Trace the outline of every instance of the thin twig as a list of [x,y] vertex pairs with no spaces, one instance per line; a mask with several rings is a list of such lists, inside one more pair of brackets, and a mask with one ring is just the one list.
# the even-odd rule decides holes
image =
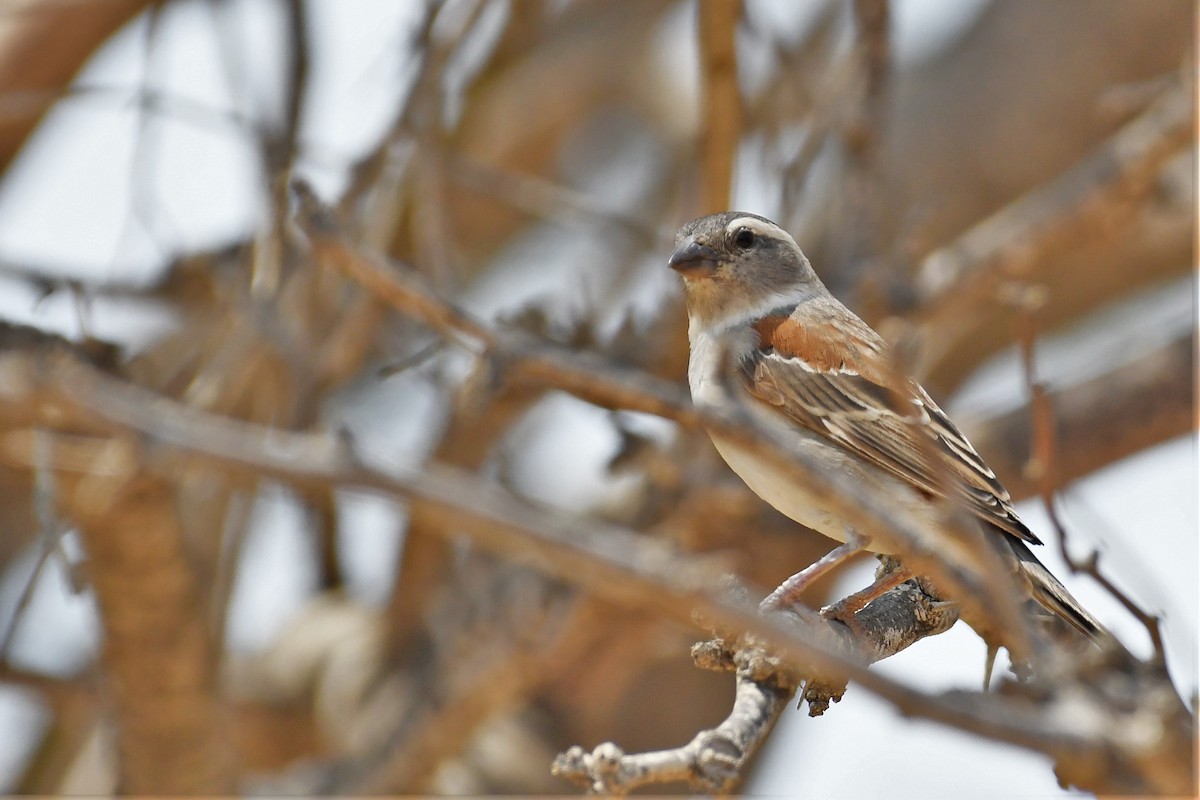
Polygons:
[[48,446],[49,434],[42,431],[35,431],[34,508],[39,527],[39,548],[33,568],[22,588],[15,605],[8,625],[0,642],[0,664],[7,664],[11,646],[22,619],[30,604],[45,568],[52,556],[59,552],[60,532],[54,513],[55,502],[54,475],[49,460]]
[[1193,377],[1195,335],[1193,319],[1183,319],[1172,340],[1157,347],[1148,342],[1138,357],[1079,383],[1055,387],[1046,400],[1054,410],[1056,442],[1054,470],[1038,477],[1024,469],[1031,457],[1032,427],[1028,408],[1017,407],[983,418],[963,420],[963,430],[981,453],[987,454],[988,462],[1015,500],[1035,495],[1045,486],[1037,480],[1051,481],[1055,490],[1108,464],[1194,430]]
[[448,166],[451,177],[467,186],[495,197],[536,216],[585,231],[606,231],[615,229],[630,236],[639,244],[648,247],[670,238],[666,232],[648,224],[644,220],[621,212],[604,209],[591,198],[579,192],[532,175],[521,174],[496,166],[488,165],[464,155],[452,157]]
[[289,0],[283,4],[285,20],[287,49],[285,105],[282,119],[276,131],[264,126],[259,138],[262,162],[269,184],[271,217],[269,225],[262,226],[255,235],[251,275],[251,293],[256,299],[263,300],[274,296],[282,284],[287,255],[288,239],[285,234],[288,212],[288,189],[291,173],[299,153],[300,131],[306,99],[310,57],[309,36],[306,3],[301,0]]
[[1068,544],[1068,533],[1058,513],[1054,492],[1061,483],[1056,479],[1058,442],[1055,427],[1054,411],[1045,385],[1037,379],[1035,358],[1037,293],[1015,291],[1016,312],[1014,326],[1020,352],[1025,383],[1029,393],[1032,443],[1029,471],[1033,474],[1042,504],[1055,531],[1060,554],[1072,573],[1089,575],[1145,627],[1153,645],[1156,665],[1165,665],[1165,652],[1160,618],[1146,611],[1099,571],[1100,552],[1094,549],[1086,559],[1078,560],[1071,555]]

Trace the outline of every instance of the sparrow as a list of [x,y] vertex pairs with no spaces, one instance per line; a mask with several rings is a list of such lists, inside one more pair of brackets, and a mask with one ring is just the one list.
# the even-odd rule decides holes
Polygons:
[[[689,387],[696,406],[722,409],[736,403],[748,410],[789,449],[810,453],[830,470],[840,470],[913,510],[928,509],[939,499],[951,498],[1007,544],[1033,601],[1094,640],[1106,630],[1036,558],[1028,546],[1042,543],[1017,515],[1009,494],[972,445],[915,379],[899,374],[884,339],[828,291],[793,238],[771,220],[749,213],[730,211],[694,219],[679,229],[668,265],[682,276],[689,321]],[[816,493],[782,475],[758,457],[715,434],[713,444],[732,470],[761,498],[788,517],[844,544],[787,580],[761,604],[776,609],[796,601],[804,587],[857,552],[871,547]],[[833,616],[842,618],[912,575],[901,571]]]

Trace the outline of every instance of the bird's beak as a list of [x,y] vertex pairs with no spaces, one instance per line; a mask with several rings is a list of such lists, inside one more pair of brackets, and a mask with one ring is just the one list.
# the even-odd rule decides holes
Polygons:
[[668,261],[668,265],[686,278],[692,278],[707,277],[715,271],[719,261],[719,254],[711,248],[694,241],[682,245],[673,252]]

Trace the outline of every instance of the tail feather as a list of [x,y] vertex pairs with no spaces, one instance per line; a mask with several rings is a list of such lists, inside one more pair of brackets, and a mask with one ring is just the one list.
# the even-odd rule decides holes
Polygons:
[[1020,569],[1029,582],[1034,600],[1046,610],[1063,620],[1094,641],[1111,639],[1112,635],[1099,620],[1086,610],[1034,555],[1024,543],[1013,537],[1006,537],[1018,560]]

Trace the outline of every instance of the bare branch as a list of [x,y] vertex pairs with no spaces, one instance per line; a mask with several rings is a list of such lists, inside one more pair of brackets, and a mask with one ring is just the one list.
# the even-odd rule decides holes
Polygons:
[[565,665],[594,650],[610,632],[604,621],[612,615],[608,604],[587,598],[562,604],[568,607],[553,621],[543,619],[521,631],[497,630],[485,641],[473,638],[472,657],[452,661],[426,696],[419,698],[379,751],[338,776],[336,783],[322,788],[322,793],[372,795],[428,791],[430,778],[448,755],[459,752],[481,723],[503,711],[517,707],[539,687],[551,681]]
[[0,21],[0,37],[5,45],[0,50],[0,92],[6,100],[12,94],[35,98],[34,102],[21,106],[19,114],[0,114],[0,169],[6,167],[45,112],[95,49],[116,30],[151,3],[146,0],[108,0],[101,3],[70,3],[30,4],[25,13],[13,14],[6,9]]
[[1047,400],[1054,410],[1057,445],[1054,469],[1040,476],[1027,471],[1033,437],[1028,410],[1018,407],[987,419],[964,420],[963,428],[1014,497],[1019,499],[1039,493],[1039,481],[1050,481],[1049,487],[1056,492],[1072,481],[1120,459],[1193,430],[1193,358],[1195,342],[1189,318],[1187,329],[1179,331],[1175,339],[1107,372],[1078,384],[1059,387],[1050,392]]
[[1064,175],[1015,201],[966,232],[954,242],[927,256],[918,270],[917,291],[921,306],[919,317],[930,332],[925,358],[934,366],[974,329],[975,317],[963,310],[994,304],[998,287],[1005,281],[1026,278],[1036,269],[1092,235],[1110,237],[1129,223],[1166,163],[1195,140],[1189,92],[1181,76],[1146,110]]
[[841,205],[838,223],[833,234],[836,240],[832,279],[834,292],[855,291],[859,295],[857,304],[868,319],[881,317],[898,306],[893,296],[899,295],[889,264],[880,260],[878,236],[882,197],[879,191],[879,147],[887,114],[891,69],[891,18],[889,0],[855,0],[853,7],[856,36],[853,57],[856,77],[856,99],[840,127],[848,163],[834,202]]
[[[184,548],[183,534],[170,489],[160,478],[138,473],[121,441],[112,439],[77,453],[91,462],[87,473],[62,493],[89,555],[88,574],[100,608],[105,637],[103,655],[107,687],[120,714],[117,735],[122,792],[162,794],[228,794],[237,791],[238,779],[233,750],[217,688],[215,653]],[[68,458],[81,444],[58,440],[52,458]]]
[[[813,717],[824,713],[831,701],[839,701],[845,689],[844,681],[811,673],[804,675],[782,661],[752,637],[742,637],[730,644],[719,638],[693,647],[693,656],[700,667],[736,672],[735,700],[727,718],[714,728],[700,732],[684,747],[652,753],[626,754],[613,743],[600,744],[590,754],[575,746],[555,759],[554,772],[598,793],[623,794],[644,785],[686,781],[693,791],[722,794],[732,792],[743,777],[745,766],[763,744],[803,678],[805,685],[804,697]],[[944,632],[959,618],[956,605],[933,598],[918,581],[911,581],[888,592],[857,615],[854,637],[840,625],[821,626],[820,618],[800,608],[778,614],[807,638],[815,638],[831,649],[871,662],[887,658],[926,636]]]
[[1099,571],[1099,552],[1095,551],[1085,560],[1074,559],[1069,550],[1067,532],[1058,514],[1055,499],[1056,476],[1060,443],[1056,434],[1054,413],[1045,386],[1037,379],[1034,355],[1037,334],[1035,321],[1036,301],[1022,303],[1018,296],[1017,333],[1026,385],[1030,398],[1030,411],[1032,434],[1032,455],[1026,471],[1033,475],[1045,510],[1055,530],[1061,556],[1073,573],[1083,572],[1095,580],[1145,627],[1155,651],[1155,663],[1165,667],[1165,653],[1161,630],[1161,620],[1143,609]]
[[741,130],[742,106],[737,73],[736,34],[742,10],[741,0],[712,0],[699,4],[699,42],[703,115],[702,151],[703,177],[703,213],[712,213],[728,208],[732,195],[731,190]]
[[[737,668],[735,701],[728,717],[717,727],[699,732],[686,746],[670,750],[627,755],[616,744],[604,743],[588,752],[577,746],[557,756],[552,769],[554,773],[599,794],[622,795],[642,786],[686,781],[693,791],[726,794],[742,776],[745,763],[758,750],[795,691],[795,684],[784,680],[756,680],[744,666]],[[773,678],[781,677],[783,672],[775,672]]]

